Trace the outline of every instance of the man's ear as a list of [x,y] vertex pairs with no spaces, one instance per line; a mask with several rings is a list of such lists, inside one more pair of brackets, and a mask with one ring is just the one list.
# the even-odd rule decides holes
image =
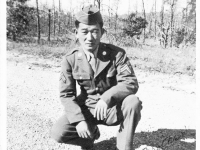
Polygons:
[[73,31],[77,39],[77,37],[78,32],[77,28],[74,28]]
[[103,27],[101,31],[102,34],[100,35],[104,36],[102,35],[107,32]]
[[73,33],[77,34],[77,28],[73,28]]

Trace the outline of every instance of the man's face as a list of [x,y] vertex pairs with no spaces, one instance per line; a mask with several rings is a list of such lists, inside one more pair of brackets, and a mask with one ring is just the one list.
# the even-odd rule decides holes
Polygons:
[[102,32],[99,24],[98,23],[95,25],[88,25],[81,23],[79,23],[79,26],[76,31],[76,36],[79,41],[81,45],[84,50],[89,50],[87,51],[93,52],[97,47],[99,45],[102,34]]

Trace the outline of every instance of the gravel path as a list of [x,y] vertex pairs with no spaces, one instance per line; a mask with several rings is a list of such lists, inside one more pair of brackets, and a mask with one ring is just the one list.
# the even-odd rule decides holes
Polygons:
[[[75,150],[81,149],[79,147],[62,144],[58,144],[49,138],[49,131],[51,127],[63,112],[63,108],[58,97],[58,80],[59,78],[58,67],[49,68],[39,67],[35,65],[30,66],[28,62],[16,63],[16,60],[9,60],[11,55],[8,55],[8,69],[7,73],[8,85],[7,89],[8,93],[7,98],[8,120],[7,124],[8,132],[8,150],[68,150],[66,149]],[[155,74],[139,71],[141,70],[135,70],[137,76],[140,84],[140,88],[137,94],[143,102],[142,118],[136,131],[137,133],[143,131],[154,131],[161,128],[174,129],[195,129],[195,81],[191,77],[185,76],[172,76],[160,74]],[[101,133],[100,140],[96,141],[98,149],[96,150],[113,150],[113,146],[115,142],[114,138],[118,127],[111,127],[99,126]]]

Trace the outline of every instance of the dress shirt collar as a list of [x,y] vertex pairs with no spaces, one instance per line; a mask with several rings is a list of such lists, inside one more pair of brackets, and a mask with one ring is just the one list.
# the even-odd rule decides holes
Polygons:
[[88,51],[83,49],[84,52],[88,61],[90,60],[90,56],[93,55],[94,55],[94,58],[97,58],[97,53],[99,48],[99,44],[96,49],[95,49],[93,53],[92,53]]

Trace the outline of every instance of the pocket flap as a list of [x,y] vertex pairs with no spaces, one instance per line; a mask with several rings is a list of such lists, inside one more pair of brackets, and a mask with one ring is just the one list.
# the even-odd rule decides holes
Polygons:
[[74,73],[73,76],[74,79],[79,80],[89,80],[90,79],[90,75],[86,73]]

